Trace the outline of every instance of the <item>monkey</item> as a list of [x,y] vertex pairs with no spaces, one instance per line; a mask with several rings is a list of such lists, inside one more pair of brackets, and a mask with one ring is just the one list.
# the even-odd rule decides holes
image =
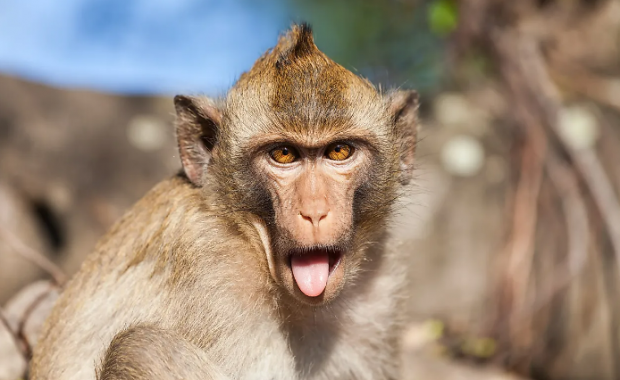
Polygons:
[[44,326],[29,368],[32,380],[115,379],[272,379],[276,380],[345,379],[397,379],[399,368],[398,339],[403,324],[402,305],[405,293],[407,259],[404,252],[388,251],[389,223],[400,196],[412,182],[416,141],[418,96],[414,90],[380,91],[368,81],[329,59],[315,44],[311,28],[306,24],[295,24],[238,79],[222,99],[179,95],[174,97],[176,116],[175,126],[182,171],[154,187],[110,229],[66,286]]

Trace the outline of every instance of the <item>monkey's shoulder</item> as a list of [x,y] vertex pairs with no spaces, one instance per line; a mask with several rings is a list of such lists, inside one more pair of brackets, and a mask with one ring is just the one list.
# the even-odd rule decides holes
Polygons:
[[187,242],[199,241],[232,230],[224,218],[216,218],[214,208],[208,198],[208,192],[191,184],[188,180],[181,176],[173,176],[157,184],[129,209],[98,242],[93,252],[83,265],[95,267],[117,266],[126,261],[138,263],[149,257],[167,257],[178,251],[188,250]]

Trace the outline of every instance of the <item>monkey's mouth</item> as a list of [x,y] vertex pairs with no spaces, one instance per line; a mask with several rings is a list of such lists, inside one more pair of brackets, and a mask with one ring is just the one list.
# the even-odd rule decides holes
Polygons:
[[289,255],[289,264],[296,284],[301,292],[310,297],[316,297],[322,294],[325,290],[330,276],[341,262],[342,256],[342,250],[332,246],[325,247],[310,247],[291,251]]

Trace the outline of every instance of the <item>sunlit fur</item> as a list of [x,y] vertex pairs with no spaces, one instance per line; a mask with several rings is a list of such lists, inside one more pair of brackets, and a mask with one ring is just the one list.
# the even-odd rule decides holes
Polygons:
[[[32,364],[32,379],[211,379],[395,379],[398,366],[397,340],[401,321],[399,314],[407,262],[400,252],[388,252],[385,248],[386,230],[393,203],[411,176],[415,140],[417,97],[413,92],[379,93],[372,85],[333,62],[317,49],[308,26],[295,26],[241,78],[223,100],[213,101],[202,98],[177,97],[177,132],[184,173],[160,183],[143,198],[103,238],[64,291],[44,327]],[[288,296],[271,274],[267,257],[273,247],[259,234],[256,223],[266,226],[269,241],[278,241],[280,230],[265,182],[256,175],[251,154],[265,142],[265,136],[273,136],[310,145],[353,135],[364,139],[371,148],[373,162],[364,169],[364,181],[354,192],[352,223],[346,247],[351,253],[345,286],[331,302],[320,306],[305,305]]]

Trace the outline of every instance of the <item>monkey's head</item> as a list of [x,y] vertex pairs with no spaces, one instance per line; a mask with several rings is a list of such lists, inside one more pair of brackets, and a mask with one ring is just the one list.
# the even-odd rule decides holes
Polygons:
[[250,71],[243,74],[220,104],[205,98],[175,97],[179,150],[185,174],[192,183],[215,195],[214,206],[226,211],[226,215],[245,215],[239,218],[255,220],[265,247],[265,259],[273,279],[286,294],[305,304],[320,305],[333,300],[359,270],[367,254],[367,247],[381,236],[393,204],[402,186],[410,181],[412,175],[416,132],[417,94],[411,90],[382,94],[369,83],[331,60],[316,47],[309,26],[295,26],[269,51],[258,60]]

